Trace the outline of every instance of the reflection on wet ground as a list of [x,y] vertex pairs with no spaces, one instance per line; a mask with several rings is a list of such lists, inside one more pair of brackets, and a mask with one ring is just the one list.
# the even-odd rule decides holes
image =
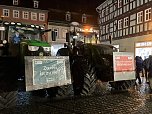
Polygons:
[[93,96],[74,97],[63,99],[53,99],[35,96],[31,96],[31,92],[24,92],[20,90],[19,91],[17,95],[17,101],[15,106],[6,108],[1,110],[0,114],[62,114],[112,114],[152,114],[152,95],[150,95],[150,89],[148,84],[146,83],[144,78],[142,76],[142,84],[138,84],[132,88],[127,91],[123,92],[111,93],[109,91],[105,91],[105,90],[99,92],[99,94],[91,95]]

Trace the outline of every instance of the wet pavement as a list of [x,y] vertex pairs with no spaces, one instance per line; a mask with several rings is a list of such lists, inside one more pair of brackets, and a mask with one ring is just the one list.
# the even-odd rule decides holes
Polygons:
[[97,91],[94,95],[78,97],[73,97],[61,99],[53,99],[35,96],[32,96],[30,92],[26,92],[20,91],[17,94],[17,100],[15,105],[10,107],[6,108],[0,110],[0,114],[62,114],[112,114],[152,114],[152,95],[150,95],[149,85],[145,82],[144,78],[142,79],[143,83],[140,85],[135,86],[127,91],[119,92],[114,92],[112,93],[106,90],[102,89],[101,91]]

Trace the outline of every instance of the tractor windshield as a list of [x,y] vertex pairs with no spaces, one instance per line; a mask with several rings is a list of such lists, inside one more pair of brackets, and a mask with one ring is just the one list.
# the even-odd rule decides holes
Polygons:
[[42,31],[41,33],[42,30],[38,28],[24,26],[20,26],[14,25],[16,26],[9,26],[9,35],[8,33],[10,42],[17,44],[23,39],[34,40],[41,41],[45,41],[45,38],[42,38],[42,33],[41,35]]

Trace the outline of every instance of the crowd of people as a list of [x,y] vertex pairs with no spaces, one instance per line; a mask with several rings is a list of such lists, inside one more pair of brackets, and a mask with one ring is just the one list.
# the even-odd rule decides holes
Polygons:
[[143,60],[140,56],[136,56],[135,58],[136,66],[136,80],[138,80],[138,84],[141,84],[142,83],[141,79],[141,75],[143,77],[145,77],[146,81],[146,83],[150,84],[151,89],[152,87],[151,82],[152,84],[152,78],[151,80],[152,76],[152,55],[149,55],[149,57]]

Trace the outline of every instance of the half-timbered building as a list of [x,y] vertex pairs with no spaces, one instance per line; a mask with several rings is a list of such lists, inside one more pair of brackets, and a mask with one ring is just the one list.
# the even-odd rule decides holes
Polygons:
[[135,56],[140,56],[144,59],[146,58],[150,55],[152,55],[152,6],[152,0],[106,0],[106,1],[96,8],[97,13],[98,11],[99,17],[100,41],[103,43],[111,43],[117,47],[121,51],[135,52]]

